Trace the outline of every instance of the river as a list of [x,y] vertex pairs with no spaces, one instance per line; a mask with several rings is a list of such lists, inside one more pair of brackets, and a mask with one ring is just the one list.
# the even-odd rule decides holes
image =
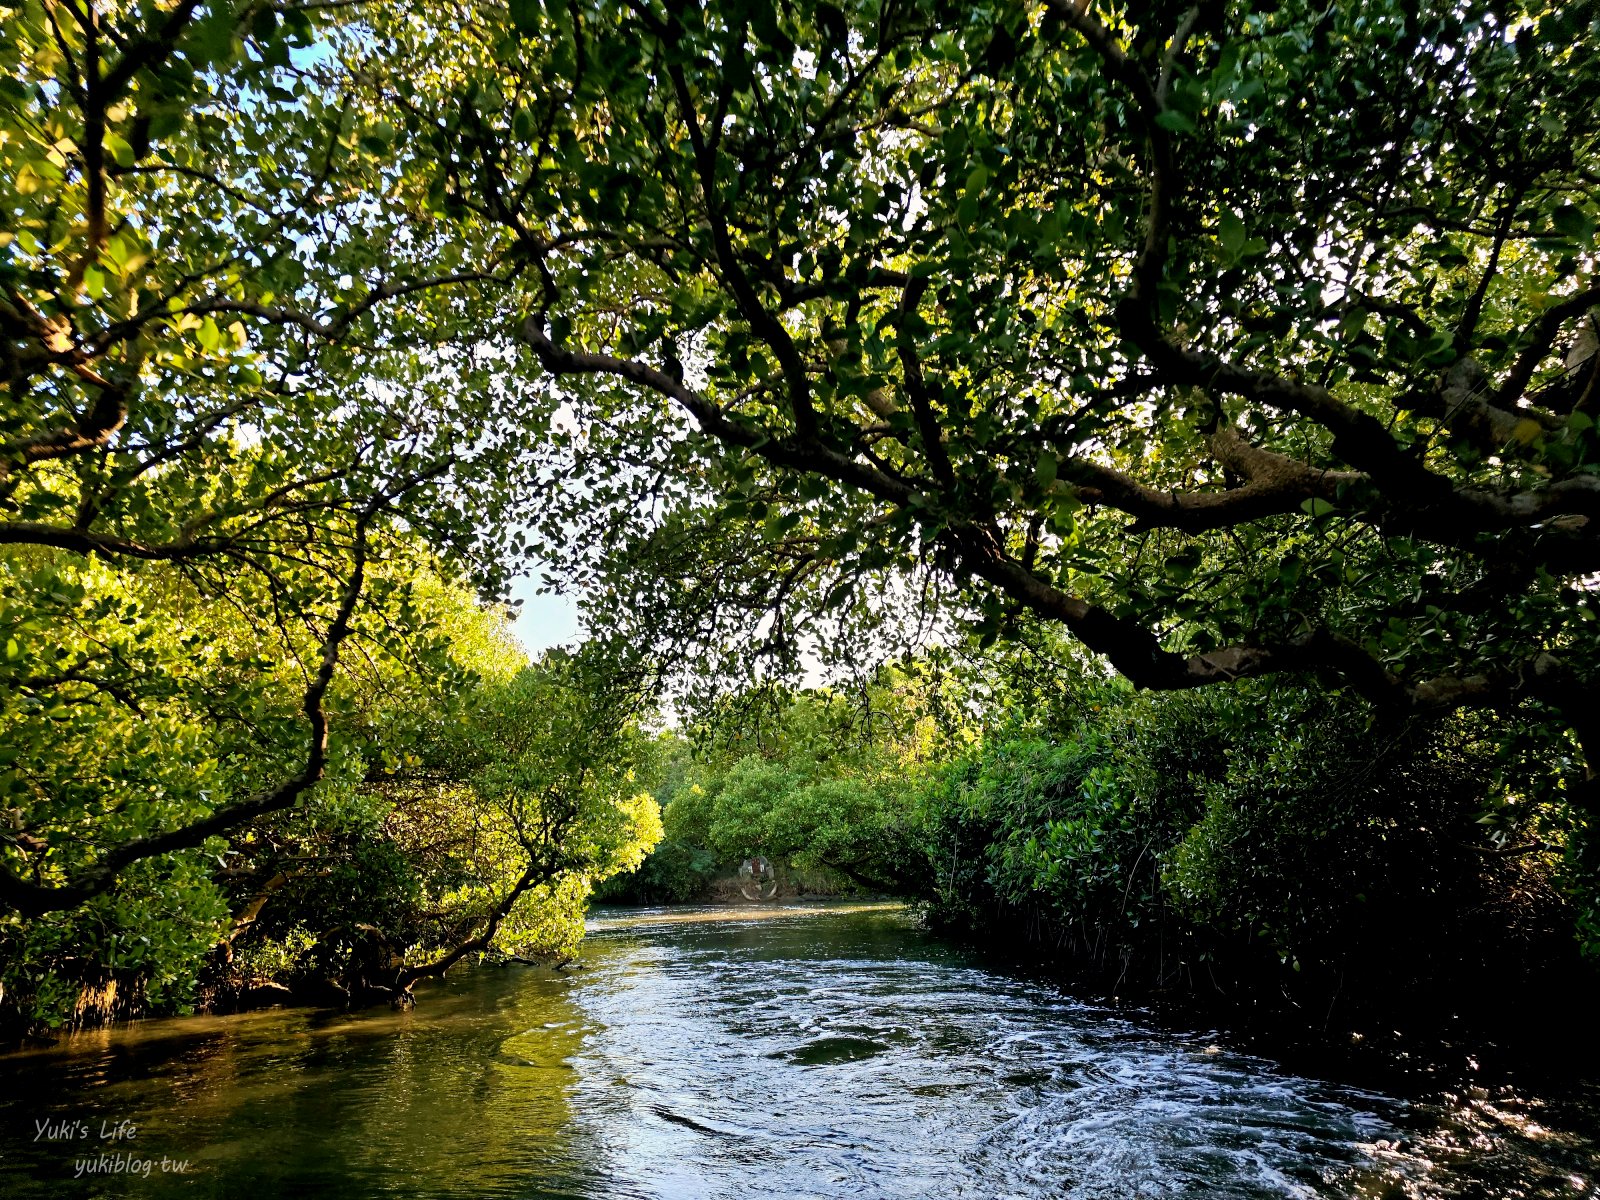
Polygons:
[[473,968],[422,991],[415,1011],[340,1013],[293,1009],[143,1022],[0,1058],[0,1197],[50,1197],[477,1197],[1019,1197],[1585,1197],[1600,1185],[1600,1090],[1576,1085],[1538,1095],[1502,1086],[1402,1097],[1305,1077],[1218,1043],[1081,1004],[1047,984],[1010,974],[924,933],[893,905],[665,910],[597,914],[575,969]]

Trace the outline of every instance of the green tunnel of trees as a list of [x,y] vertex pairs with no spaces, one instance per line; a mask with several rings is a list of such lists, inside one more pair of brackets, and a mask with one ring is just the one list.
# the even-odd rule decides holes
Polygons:
[[[1583,979],[1600,945],[1600,659],[1600,292],[1599,13],[1594,4],[989,4],[937,0],[340,4],[219,0],[0,0],[0,1018],[19,1029],[270,995],[407,1003],[416,982],[482,956],[564,961],[592,894],[686,897],[738,856],[762,852],[853,886],[912,897],[951,928],[1014,928],[1053,953],[1145,985],[1362,997],[1492,978],[1496,996]],[[509,633],[509,584],[528,573],[581,603],[585,643],[529,657]]]

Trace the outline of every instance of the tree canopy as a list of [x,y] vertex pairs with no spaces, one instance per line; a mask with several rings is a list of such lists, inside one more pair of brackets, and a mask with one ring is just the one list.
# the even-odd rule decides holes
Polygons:
[[1594,5],[1306,5],[757,3],[524,6],[433,42],[426,11],[379,27],[398,55],[446,56],[467,72],[433,127],[448,196],[473,222],[506,228],[531,266],[521,339],[556,377],[590,437],[679,481],[662,495],[766,563],[774,602],[837,608],[875,572],[929,566],[961,582],[977,627],[993,634],[1024,609],[1060,624],[1141,687],[1180,689],[1275,672],[1311,672],[1407,712],[1531,704],[1597,748],[1593,706],[1597,363],[1593,350],[1597,135]]
[[[517,468],[529,443],[488,438],[484,425],[509,394],[476,370],[494,351],[458,322],[497,311],[492,271],[467,268],[460,237],[431,228],[405,190],[405,161],[372,128],[355,79],[330,57],[317,7],[184,3],[169,4],[7,3],[0,57],[0,636],[8,738],[3,794],[13,833],[0,879],[0,900],[25,912],[69,908],[109,889],[132,863],[186,849],[305,799],[341,752],[329,702],[343,654],[397,654],[413,663],[426,638],[409,592],[416,572],[468,573],[495,595],[520,528],[504,515],[538,485]],[[253,738],[230,740],[215,784],[198,765],[214,759],[179,728],[213,743],[219,730],[253,729]],[[277,709],[280,683],[301,670],[299,713]],[[203,615],[213,605],[239,613],[238,629]],[[108,806],[122,815],[84,829],[82,816]],[[147,788],[166,802],[137,803]]]
[[[1545,794],[1600,812],[1599,614],[1600,222],[1600,7],[1474,0],[1368,5],[822,0],[339,3],[244,0],[0,0],[0,899],[18,936],[71,941],[68,913],[180,887],[209,930],[227,906],[205,856],[240,854],[277,880],[280,849],[325,845],[320,806],[382,791],[423,747],[446,757],[456,790],[410,806],[389,837],[427,862],[415,949],[564,942],[589,882],[630,862],[657,834],[627,770],[649,756],[635,719],[673,677],[725,692],[733,675],[794,675],[813,653],[872,672],[892,644],[937,663],[959,643],[1061,630],[1140,688],[1169,692],[1285,674],[1424,722],[1468,708],[1503,714],[1501,762],[1541,761]],[[584,597],[593,647],[509,682],[451,640],[529,564]],[[808,837],[846,802],[809,775],[792,823]],[[443,751],[421,697],[474,716]],[[458,822],[486,840],[405,842],[408,833]],[[518,897],[566,887],[530,917]]]

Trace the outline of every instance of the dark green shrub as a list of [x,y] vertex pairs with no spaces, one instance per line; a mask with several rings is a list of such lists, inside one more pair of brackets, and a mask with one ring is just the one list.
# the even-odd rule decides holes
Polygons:
[[598,886],[594,893],[594,902],[603,904],[650,905],[688,903],[703,899],[718,868],[716,857],[706,850],[680,841],[668,839],[658,844],[635,872],[614,876]]
[[1483,723],[1380,719],[1361,702],[1282,683],[1177,695],[1123,695],[1086,709],[1061,741],[996,741],[938,773],[918,795],[925,874],[920,896],[937,924],[1044,943],[1063,952],[1069,962],[1147,985],[1213,983],[1310,998],[1423,999],[1471,982],[1485,1003],[1573,960],[1572,921],[1556,887],[1562,855],[1538,836],[1550,812],[1518,802],[1493,803],[1496,753]]

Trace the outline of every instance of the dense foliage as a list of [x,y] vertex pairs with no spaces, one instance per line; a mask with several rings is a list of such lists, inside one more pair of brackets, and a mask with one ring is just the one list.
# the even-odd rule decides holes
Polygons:
[[[1093,962],[1177,964],[1271,963],[1317,983],[1534,957],[1548,926],[1600,947],[1600,710],[1596,706],[1600,371],[1595,229],[1600,217],[1600,12],[1593,3],[1156,4],[894,2],[260,4],[252,0],[0,0],[0,1007],[42,1022],[282,981],[323,995],[407,998],[414,982],[478,953],[567,955],[592,887],[637,865],[665,826],[670,839],[630,885],[668,899],[750,853],[922,896],[937,919],[978,929],[1029,921]],[[585,597],[592,644],[525,663],[474,594],[496,601],[524,555]],[[667,688],[684,715],[724,710],[691,747],[648,736],[640,723]],[[871,680],[861,692],[783,690],[816,664]],[[873,675],[890,651],[910,650],[926,675]],[[1066,667],[1053,628],[1099,657]],[[964,675],[951,658],[969,633],[982,661]],[[1097,662],[1165,700],[1105,682]]]
[[930,687],[927,671],[888,673],[862,695],[806,691],[763,702],[748,694],[725,702],[696,740],[669,739],[672,764],[661,787],[667,838],[637,874],[615,879],[608,897],[645,904],[704,899],[712,882],[744,857],[763,853],[790,870],[825,868],[855,888],[908,896],[935,927],[1047,958],[1096,988],[1144,994],[1155,991],[1312,1013],[1317,1023],[1386,1017],[1434,1023],[1450,1014],[1484,1015],[1530,994],[1578,995],[1593,969],[1582,966],[1573,932],[1598,898],[1570,807],[1530,797],[1540,766],[1506,767],[1496,729],[1469,717],[1380,724],[1356,697],[1330,702],[1318,689],[1261,681],[1230,692],[1140,693],[1068,655],[1035,628],[1029,654],[985,654],[956,665]]
[[[440,150],[446,195],[478,226],[506,229],[535,267],[520,337],[557,379],[594,444],[661,473],[653,513],[677,503],[670,541],[733,544],[765,562],[765,584],[737,565],[724,570],[726,590],[789,613],[758,646],[794,649],[798,611],[840,620],[883,574],[932,569],[966,588],[961,610],[986,634],[1024,610],[1059,624],[1141,686],[1171,690],[1288,672],[1351,688],[1402,716],[1488,706],[1527,713],[1567,755],[1575,738],[1594,744],[1596,401],[1595,165],[1600,148],[1594,4],[1199,5],[751,3],[521,6],[442,39],[425,9],[381,25],[387,52],[457,80],[453,92],[395,88]],[[605,608],[634,613],[658,600],[638,573],[620,572]],[[724,630],[693,629],[714,664]],[[875,603],[855,611],[859,627],[882,623]]]
[[[496,385],[483,367],[495,354],[476,330],[501,303],[492,273],[465,268],[462,231],[430,231],[397,139],[375,137],[357,80],[329,52],[345,21],[320,5],[23,3],[0,5],[0,566],[0,1003],[7,1017],[50,1022],[185,1000],[207,958],[259,951],[250,923],[274,918],[305,879],[320,880],[319,903],[367,897],[333,949],[329,911],[313,910],[300,948],[349,960],[360,925],[392,927],[409,901],[421,905],[446,950],[471,933],[473,905],[501,881],[477,858],[437,906],[382,828],[389,805],[371,786],[407,764],[506,651],[461,584],[465,574],[492,596],[527,534],[506,515],[539,489],[538,442],[487,436],[507,410],[536,425],[540,408]],[[542,860],[535,889],[600,870],[612,848],[580,849],[597,813],[573,797],[550,828],[576,828],[572,859]],[[539,802],[504,784],[497,793],[501,824]],[[533,941],[569,943],[570,914],[561,929]]]
[[[0,853],[0,900],[23,913],[73,908],[109,892],[125,869],[295,805],[339,769],[330,691],[348,642],[411,638],[407,564],[418,559],[495,591],[521,534],[505,515],[538,486],[532,443],[485,436],[513,401],[481,368],[493,351],[471,328],[495,314],[500,296],[488,274],[460,270],[461,231],[430,233],[406,187],[404,157],[365,127],[355,80],[326,53],[334,24],[292,5],[23,3],[0,6],[0,472],[0,640],[6,696],[31,714],[9,730],[11,839]],[[156,715],[169,702],[215,728],[170,727]],[[210,607],[237,611],[241,622],[223,629],[191,618]],[[110,780],[128,788],[114,819],[98,819]],[[305,667],[298,700],[275,689]],[[517,397],[519,418],[538,422],[536,407]],[[195,771],[221,755],[225,769]]]
[[933,777],[916,797],[928,867],[923,891],[935,921],[994,937],[1043,942],[1105,986],[1232,994],[1261,1004],[1286,995],[1326,1019],[1335,1006],[1410,1015],[1489,1011],[1512,996],[1572,985],[1583,975],[1572,938],[1573,900],[1593,904],[1592,882],[1563,864],[1560,812],[1545,805],[1510,811],[1487,804],[1496,755],[1490,732],[1468,721],[1375,728],[1359,705],[1328,705],[1315,691],[1272,685],[1242,693],[1142,697],[1102,690],[1058,741],[1026,737],[996,741]]
[[[405,995],[416,981],[478,951],[555,960],[571,954],[591,884],[635,865],[661,833],[656,805],[632,773],[651,770],[654,742],[638,730],[638,697],[612,675],[597,679],[589,660],[556,654],[530,665],[498,617],[412,559],[403,584],[373,588],[390,602],[352,637],[358,650],[332,679],[326,706],[337,722],[327,773],[294,807],[233,830],[217,830],[192,848],[142,858],[84,905],[0,919],[0,1013],[8,1023],[39,1024],[240,999],[262,984],[285,989],[277,995],[343,1001]],[[146,572],[120,594],[105,575],[57,564],[58,585],[118,596],[100,625],[62,624],[128,674],[124,684],[46,703],[30,690],[9,693],[0,720],[7,747],[40,746],[37,759],[13,758],[7,780],[20,810],[51,837],[52,861],[69,851],[86,859],[164,828],[179,828],[252,788],[276,741],[290,754],[299,739],[295,648],[266,641],[247,614],[232,607],[183,602],[160,573]],[[30,834],[13,839],[36,862],[46,847]]]
[[920,873],[914,846],[909,842],[915,817],[905,801],[905,782],[939,757],[950,738],[938,719],[941,688],[925,671],[885,668],[853,694],[829,689],[754,689],[727,695],[686,729],[661,735],[665,764],[656,787],[666,836],[635,874],[615,878],[600,898],[623,903],[668,903],[708,899],[745,859],[765,857],[777,867],[780,890],[906,892]]

